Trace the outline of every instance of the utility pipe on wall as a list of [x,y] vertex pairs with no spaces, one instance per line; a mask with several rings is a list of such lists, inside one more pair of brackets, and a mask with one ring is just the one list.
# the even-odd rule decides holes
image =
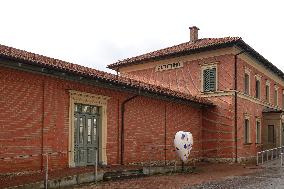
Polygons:
[[238,148],[237,150],[238,146],[238,136],[237,129],[238,131],[237,125],[238,121],[237,123],[237,115],[238,117],[237,112],[237,86],[238,88],[237,83],[238,85],[237,80],[237,59],[239,55],[244,53],[246,51],[242,51],[234,55],[234,90],[235,95],[233,96],[235,96],[234,103],[235,105],[234,110],[235,108],[234,112],[235,116],[234,114],[234,123],[235,121],[234,125],[235,129],[234,127],[235,133],[234,131],[235,135],[234,137],[235,143],[235,162],[238,162]]
[[135,95],[123,101],[121,107],[121,165],[124,165],[124,160],[123,162],[124,158],[124,121],[125,111],[125,107],[126,103],[134,99],[140,95]]

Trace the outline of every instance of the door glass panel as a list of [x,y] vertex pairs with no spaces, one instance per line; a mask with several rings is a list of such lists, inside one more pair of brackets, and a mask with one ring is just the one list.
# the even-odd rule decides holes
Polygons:
[[80,104],[76,104],[75,107],[75,111],[77,112],[81,112],[82,110],[82,105]]
[[85,113],[90,113],[91,111],[91,106],[87,105],[83,105],[82,108],[82,112]]
[[78,157],[76,156],[78,156],[77,152],[77,148],[74,152],[74,162],[77,163],[78,161]]
[[79,141],[82,145],[84,139],[83,136],[84,136],[83,133],[83,118],[80,118],[79,129]]
[[74,132],[74,140],[75,146],[77,143],[77,132],[78,128],[77,125],[78,127],[77,122],[77,117],[75,117],[74,120],[74,129],[75,127]]
[[94,125],[93,133],[94,141],[96,140],[96,135],[97,123],[97,119],[95,118],[92,120],[94,121],[93,125]]
[[98,113],[98,108],[95,106],[93,106],[91,110],[91,113],[94,114]]
[[88,135],[87,142],[90,143],[91,143],[91,119],[88,119],[87,126],[87,128],[88,132],[87,130]]

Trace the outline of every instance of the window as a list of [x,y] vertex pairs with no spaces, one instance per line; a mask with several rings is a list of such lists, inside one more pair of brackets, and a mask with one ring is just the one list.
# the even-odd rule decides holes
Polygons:
[[247,144],[245,143],[250,143],[250,130],[249,126],[250,128],[249,123],[249,119],[247,118],[245,119],[244,128],[244,143]]
[[250,81],[250,78],[248,73],[245,73],[244,81],[244,85],[245,89],[244,87],[244,93],[248,95],[249,95],[249,91],[250,89],[249,85]]
[[274,143],[275,141],[275,140],[274,125],[268,125],[268,143]]
[[275,84],[274,97],[274,105],[277,106],[278,106],[278,88]]
[[266,81],[265,94],[265,100],[268,102],[270,102],[270,85],[269,81]]
[[211,92],[216,91],[216,67],[210,67],[212,68],[207,68],[203,70],[203,92]]
[[260,80],[258,79],[256,79],[256,84],[255,93],[255,97],[259,99],[260,99]]
[[261,143],[261,125],[260,120],[256,120],[256,143]]

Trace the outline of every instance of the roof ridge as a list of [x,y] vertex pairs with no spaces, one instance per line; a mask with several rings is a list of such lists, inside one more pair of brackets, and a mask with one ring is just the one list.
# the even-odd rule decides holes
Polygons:
[[164,48],[148,52],[141,55],[138,55],[133,57],[120,60],[114,63],[107,66],[109,68],[113,69],[130,64],[135,64],[139,62],[145,61],[156,58],[174,54],[178,53],[187,52],[185,51],[195,50],[212,46],[216,45],[227,44],[225,43],[235,42],[242,39],[241,37],[235,37],[227,36],[229,37],[215,38],[201,38],[194,42],[189,41],[185,42],[179,44]]

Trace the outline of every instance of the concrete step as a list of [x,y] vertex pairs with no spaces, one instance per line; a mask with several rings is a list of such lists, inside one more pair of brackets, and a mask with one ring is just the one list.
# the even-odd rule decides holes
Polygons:
[[125,170],[110,172],[106,172],[104,173],[103,180],[107,181],[109,180],[122,179],[129,178],[133,178],[145,176],[143,173],[143,169],[136,169],[132,170]]

